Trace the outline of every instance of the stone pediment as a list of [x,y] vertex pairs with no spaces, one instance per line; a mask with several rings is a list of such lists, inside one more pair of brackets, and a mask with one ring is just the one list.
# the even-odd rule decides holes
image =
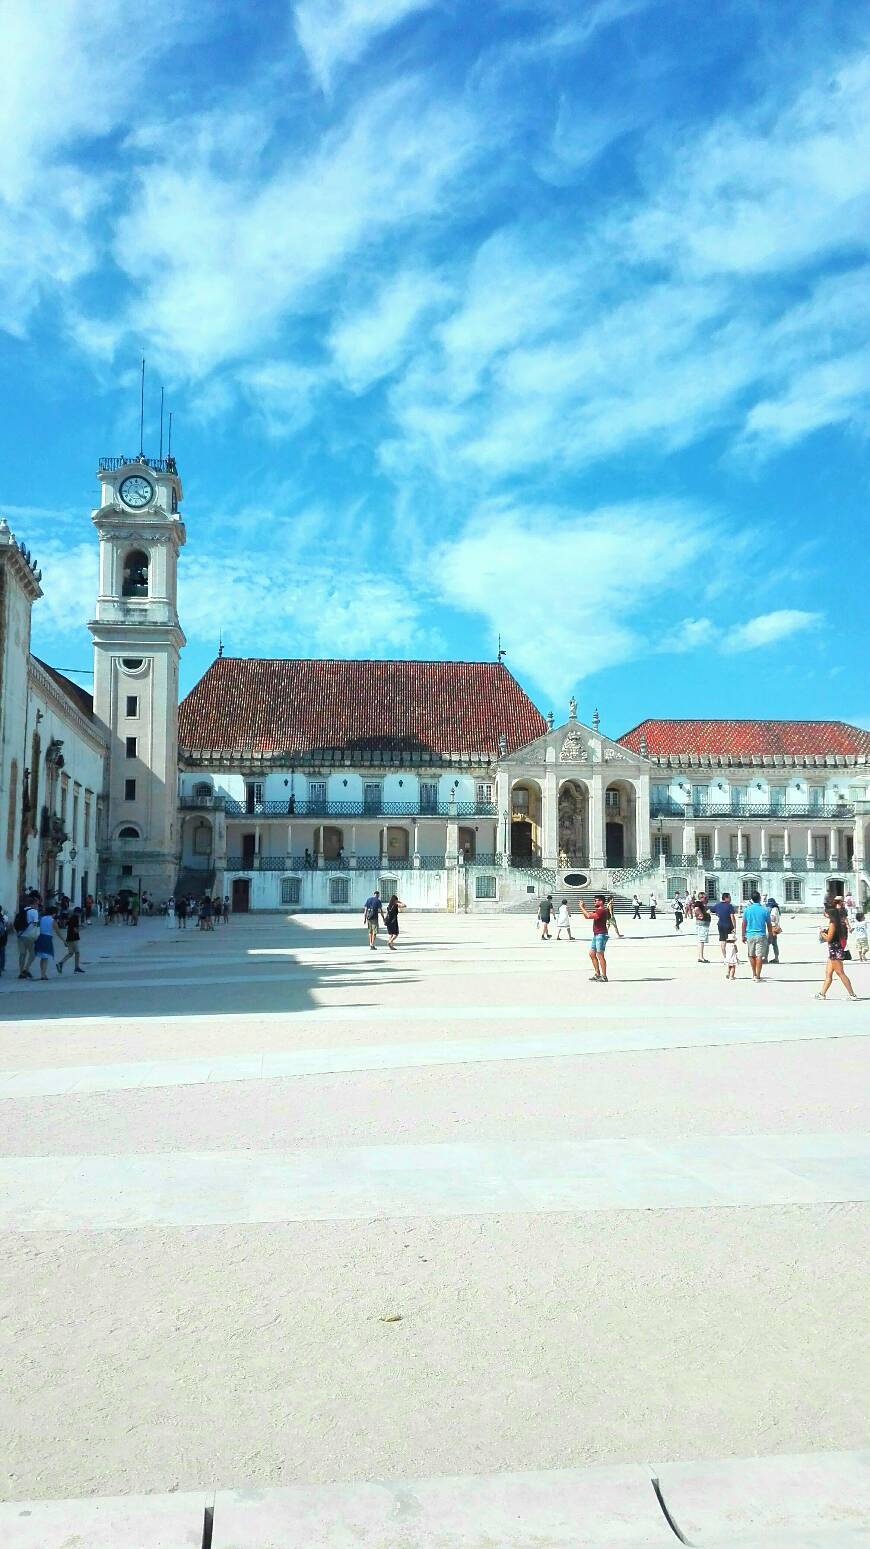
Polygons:
[[634,767],[645,766],[649,761],[605,737],[598,731],[575,720],[570,720],[499,760],[500,765],[545,766],[552,763],[590,766],[602,764],[626,764]]

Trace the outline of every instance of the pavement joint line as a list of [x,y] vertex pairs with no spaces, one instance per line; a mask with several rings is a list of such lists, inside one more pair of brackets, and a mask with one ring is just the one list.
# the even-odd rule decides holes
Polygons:
[[[388,1045],[352,1045],[342,1048],[254,1051],[250,1054],[219,1054],[67,1066],[25,1067],[0,1073],[0,1101],[61,1096],[70,1097],[102,1093],[239,1082],[292,1080],[316,1077],[468,1065],[608,1057],[644,1053],[677,1053],[699,1049],[757,1047],[774,1043],[822,1042],[816,1031],[806,1036],[795,1029],[782,1036],[753,1032],[723,1040],[715,1035],[691,1042],[661,1040],[661,1033],[638,1034],[615,1045],[606,1037],[597,1039],[587,1033],[502,1039],[459,1040]],[[856,1033],[823,1041],[843,1041]]]
[[256,1225],[285,1222],[642,1210],[739,1208],[760,1206],[858,1204],[870,1201],[870,1134],[717,1135],[670,1142],[640,1137],[586,1141],[475,1144],[458,1142],[301,1148],[284,1151],[171,1152],[13,1157],[0,1161],[0,1229],[15,1233],[131,1230],[152,1227]]

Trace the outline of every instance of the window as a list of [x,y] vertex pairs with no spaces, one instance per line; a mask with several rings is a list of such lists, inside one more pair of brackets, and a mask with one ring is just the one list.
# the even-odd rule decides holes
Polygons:
[[712,860],[713,851],[712,846],[712,836],[708,834],[699,834],[697,837],[697,852],[706,863]]
[[438,804],[438,787],[437,782],[421,782],[420,787],[420,810],[423,812],[436,812]]
[[669,787],[665,784],[651,784],[651,805],[665,805],[669,799]]
[[301,898],[301,879],[297,877],[283,877],[281,881],[281,904],[286,905],[298,905]]
[[487,782],[478,782],[476,788],[476,798],[478,805],[483,804],[492,804],[493,800],[493,788],[491,783]]
[[74,844],[78,842],[78,828],[80,797],[78,789],[74,787],[72,807],[72,816],[71,837]]
[[122,658],[122,666],[127,670],[133,672],[137,671],[143,667],[144,663],[144,658]]
[[674,898],[678,892],[684,897],[688,890],[687,878],[683,876],[668,877],[667,884],[667,897]]
[[317,806],[322,806],[326,805],[327,786],[325,781],[319,781],[311,780],[308,784],[308,800],[310,805]]
[[136,782],[135,778],[127,778],[124,782],[124,799],[127,801],[136,801]]
[[713,902],[718,901],[718,881],[716,877],[707,876],[705,879],[704,890],[708,901]]
[[391,877],[381,877],[379,880],[379,889],[380,895],[384,903],[391,897],[398,892],[398,879]]
[[125,840],[130,839],[139,839],[140,835],[139,830],[134,826],[128,825],[121,828],[119,831],[118,837]]
[[195,783],[193,790],[193,795],[195,799],[201,802],[210,801],[212,794],[212,788],[210,783],[205,781]]
[[126,695],[126,715],[130,718],[134,718],[138,717],[139,711],[139,699],[137,695]]
[[65,820],[67,811],[68,789],[68,778],[63,776],[61,780],[60,799],[60,814],[61,820]]
[[786,902],[802,902],[802,880],[797,878],[785,878],[785,898]]
[[770,786],[770,805],[773,810],[780,811],[786,806],[786,786]]
[[517,787],[512,793],[512,804],[513,810],[519,813],[528,813],[529,809],[529,792],[527,788]]
[[660,835],[655,835],[653,839],[653,856],[656,861],[660,860],[662,856],[669,858],[671,854],[671,845],[672,843],[670,834],[664,834]]
[[121,868],[121,873],[122,877],[127,877],[132,878],[133,872],[132,864],[123,864]]
[[148,580],[149,562],[148,555],[142,550],[132,550],[125,557],[123,568],[122,597],[148,597]]
[[475,899],[490,900],[495,900],[497,896],[497,878],[493,875],[477,875],[475,881]]
[[695,807],[708,804],[710,796],[710,789],[709,785],[692,785],[692,803]]
[[813,855],[815,860],[825,862],[828,860],[829,852],[829,841],[827,835],[813,835]]
[[784,835],[774,834],[768,837],[768,844],[769,854],[771,859],[783,859],[785,852]]
[[83,844],[86,848],[90,842],[91,816],[91,794],[86,791],[84,801],[84,817],[83,840]]
[[381,782],[364,782],[363,789],[363,806],[365,812],[374,813],[379,812],[382,804],[381,799]]
[[246,812],[249,814],[254,814],[257,808],[263,801],[263,787],[262,782],[247,782],[245,787],[246,799]]
[[731,797],[732,805],[738,807],[748,805],[748,799],[749,789],[747,785],[732,785],[731,790]]
[[735,832],[729,835],[729,855],[731,860],[737,860],[741,853],[745,854],[745,836],[743,837],[741,847],[738,848],[738,836]]
[[614,812],[618,812],[620,808],[620,792],[617,790],[607,790],[605,793],[605,807],[607,811]]
[[760,892],[760,883],[758,878],[753,878],[747,877],[742,880],[742,899],[744,903],[751,901],[752,892]]
[[818,786],[811,786],[808,790],[808,804],[811,809],[819,809],[823,803],[823,788]]
[[345,878],[332,878],[330,881],[329,892],[330,904],[335,905],[346,905],[349,900],[349,881]]
[[126,758],[131,759],[137,757],[137,736],[127,736],[125,740],[126,750]]

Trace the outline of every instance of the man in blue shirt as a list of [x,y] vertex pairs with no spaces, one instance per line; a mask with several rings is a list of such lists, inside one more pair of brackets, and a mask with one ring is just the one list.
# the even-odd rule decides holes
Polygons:
[[770,936],[770,910],[762,904],[759,892],[755,891],[751,896],[751,903],[743,910],[742,925],[742,938],[746,946],[755,982],[761,982],[761,977],[763,965],[767,958]]
[[365,903],[363,917],[368,929],[370,950],[376,950],[376,942],[379,920],[383,915],[383,910],[379,890],[375,889],[372,895],[368,897]]
[[736,912],[730,893],[724,891],[721,901],[710,906],[711,913],[716,917],[718,926],[718,934],[723,961],[726,959],[727,945],[729,938],[736,937]]

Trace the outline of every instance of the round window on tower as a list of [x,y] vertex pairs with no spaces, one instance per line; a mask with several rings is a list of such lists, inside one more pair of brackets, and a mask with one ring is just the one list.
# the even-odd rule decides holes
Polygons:
[[136,673],[140,672],[148,666],[145,658],[139,658],[130,657],[121,659],[121,664],[127,673]]
[[131,550],[126,556],[124,561],[122,587],[122,597],[148,597],[148,581],[149,561],[148,556],[143,550]]

